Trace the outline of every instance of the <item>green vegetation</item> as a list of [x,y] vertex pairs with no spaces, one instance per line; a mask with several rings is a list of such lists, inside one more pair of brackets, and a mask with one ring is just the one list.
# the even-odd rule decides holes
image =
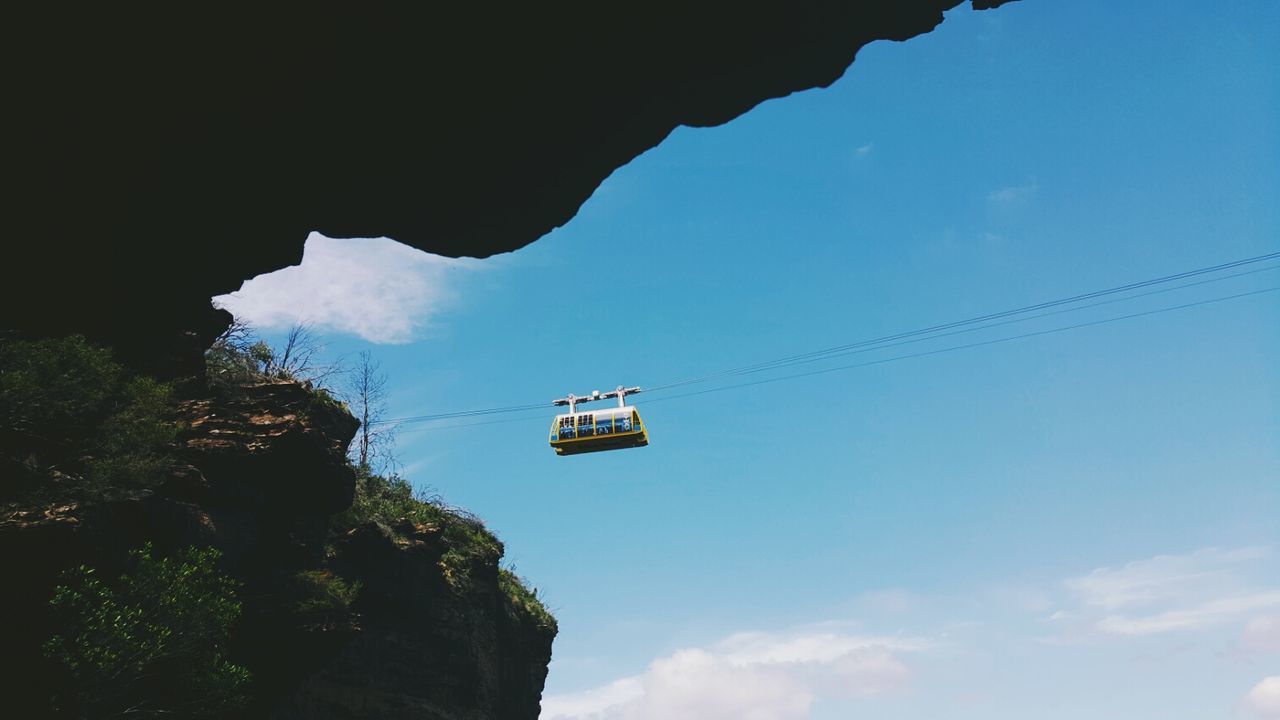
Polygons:
[[222,333],[205,353],[206,374],[211,387],[225,390],[271,380],[289,380],[311,384],[319,390],[327,382],[345,373],[347,369],[341,362],[322,364],[318,360],[324,349],[307,325],[296,324],[285,334],[283,347],[277,350],[264,340],[255,337],[253,328],[237,319]]
[[153,485],[161,481],[173,464],[171,451],[178,431],[177,424],[163,419],[171,404],[171,388],[148,377],[139,377],[127,382],[121,393],[121,407],[102,424],[95,435],[92,450],[96,455],[87,465],[87,475],[93,486],[100,488],[115,487],[140,487]]
[[555,619],[538,596],[536,588],[530,589],[527,581],[515,573],[513,568],[500,568],[499,573],[499,587],[513,606],[520,609],[529,616],[533,618],[539,626],[555,632],[558,627]]
[[347,613],[358,596],[361,586],[359,582],[349,582],[335,575],[330,570],[308,570],[297,573],[294,577],[294,590],[296,599],[293,610],[308,615],[326,615]]
[[465,590],[470,587],[470,569],[478,563],[495,561],[503,552],[502,544],[479,519],[459,509],[447,506],[439,499],[415,494],[409,482],[398,476],[384,477],[359,471],[354,502],[348,510],[335,516],[333,522],[335,529],[340,530],[373,522],[395,536],[398,526],[406,523],[431,526],[439,530],[447,548],[440,562],[442,571],[454,589]]
[[47,499],[92,498],[117,490],[151,486],[160,481],[171,466],[177,425],[166,417],[171,407],[171,386],[147,377],[130,375],[113,359],[109,350],[94,346],[79,335],[66,338],[0,341],[0,454],[18,465],[22,472],[9,480],[16,486],[0,487],[0,498],[16,495]]
[[[60,715],[90,718],[124,716],[223,717],[245,706],[250,672],[228,660],[228,639],[241,614],[237,581],[219,571],[218,550],[190,548],[159,558],[150,544],[130,553],[127,573],[103,578],[86,565],[63,572],[51,600],[52,629],[40,631],[44,655],[62,671],[54,706]],[[178,432],[172,386],[126,370],[107,350],[79,336],[34,340],[0,339],[0,505],[25,510],[70,501],[84,503],[138,495],[137,490],[160,486],[177,462]],[[476,581],[490,582],[503,551],[502,543],[478,518],[435,497],[417,493],[404,477],[374,471],[393,464],[393,428],[365,432],[361,437],[354,503],[330,519],[331,542],[352,528],[373,524],[400,544],[419,533],[430,533],[441,544],[440,571],[460,603],[473,602],[468,594],[493,592]],[[330,569],[291,565],[272,575],[268,588],[254,586],[256,609],[292,615],[305,626],[330,625],[352,616],[362,584],[336,575]],[[314,348],[304,332],[294,331],[282,352],[244,336],[225,336],[205,355],[211,384],[223,392],[272,379],[312,380]],[[512,569],[498,569],[498,584],[513,613],[554,631],[556,623],[536,594]],[[384,378],[366,354],[349,397],[367,424],[381,416]],[[351,409],[330,391],[312,383],[306,400],[289,407],[322,417]]]
[[[397,527],[407,523],[430,526],[439,529],[447,548],[440,560],[440,567],[446,579],[454,589],[464,593],[472,587],[471,569],[481,564],[496,562],[503,552],[502,543],[476,517],[462,510],[448,506],[438,498],[415,493],[409,481],[395,475],[386,477],[359,470],[354,502],[348,510],[333,517],[332,527],[337,532],[368,523],[375,523],[393,536],[398,536]],[[499,587],[513,605],[520,608],[542,626],[555,630],[556,621],[537,596],[514,571],[504,568],[499,570]]]
[[0,343],[0,426],[8,433],[18,433],[52,442],[64,441],[71,437],[87,434],[88,429],[102,419],[108,411],[111,400],[122,380],[122,368],[111,360],[109,352],[91,345],[80,335],[65,338],[36,340],[11,340]]
[[214,548],[187,548],[168,558],[154,559],[149,544],[130,553],[134,569],[109,586],[97,578],[93,569],[83,566],[65,572],[51,602],[61,631],[44,644],[45,655],[65,669],[71,689],[60,705],[78,707],[81,717],[139,716],[218,717],[243,705],[250,673],[225,659],[225,650],[230,629],[240,614],[236,582],[216,569],[220,554]]

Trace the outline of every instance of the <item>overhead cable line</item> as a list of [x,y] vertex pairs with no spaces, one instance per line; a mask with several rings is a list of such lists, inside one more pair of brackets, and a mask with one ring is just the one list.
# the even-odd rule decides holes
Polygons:
[[500,414],[546,408],[552,405],[548,402],[522,405],[452,412],[427,415],[411,416],[387,419],[371,422],[370,425],[381,425],[420,422],[487,415]]
[[[819,355],[807,356],[800,359],[770,364],[763,363],[729,371],[722,371],[705,379],[742,376],[792,367],[895,347],[934,340],[1033,320],[1151,296],[1272,270],[1280,269],[1280,264],[1216,278],[1208,279],[1112,299],[989,323],[964,327],[950,331],[911,337],[893,342],[860,343],[847,350]],[[650,394],[669,389],[674,386],[670,385],[646,390]]]
[[807,377],[845,370],[872,366],[1013,341],[1085,328],[1233,300],[1267,293],[1280,291],[1280,286],[1193,302],[1115,317],[1015,335],[886,358],[854,364],[843,365],[787,375],[767,378],[750,382],[683,393],[647,401],[647,405],[674,399],[718,392],[798,378]]
[[[959,345],[912,353],[858,363],[843,365],[706,389],[680,393],[647,401],[646,405],[707,394],[750,387],[846,370],[869,367],[952,352],[1075,330],[1198,307],[1280,291],[1280,286],[1268,288],[1197,301],[1119,316]],[[516,418],[450,425],[441,425],[414,429],[407,432],[421,432],[546,419],[543,414]]]
[[909,331],[771,360],[646,388],[646,392],[651,393],[674,387],[703,382],[707,380],[744,371],[784,364],[813,357],[827,355],[865,346],[878,344],[1008,317],[1143,288],[1265,261],[1280,257],[1280,251],[1268,254],[1175,274],[1034,304],[1018,308],[936,325]]
[[[774,370],[874,350],[959,334],[1098,306],[1225,280],[1278,268],[1274,266],[1218,277],[1135,295],[1013,319],[1005,319],[1097,298],[1113,295],[1280,258],[1280,251],[1266,254],[1053,300],[866,340],[755,363],[662,384],[647,386],[645,392],[649,394],[723,378]],[[426,422],[519,412],[549,408],[551,402],[536,403],[383,419],[370,424],[385,425]],[[1141,313],[1115,319],[1125,319],[1151,313]],[[1086,327],[1089,323],[1067,328]]]

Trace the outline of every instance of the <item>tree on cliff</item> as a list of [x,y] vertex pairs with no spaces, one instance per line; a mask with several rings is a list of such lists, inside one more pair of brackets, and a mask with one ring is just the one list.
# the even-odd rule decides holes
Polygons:
[[387,413],[388,377],[368,350],[361,352],[355,366],[349,373],[347,393],[352,411],[361,424],[356,440],[351,446],[352,461],[361,469],[380,473],[395,462],[393,450],[397,426],[384,422]]
[[208,377],[213,384],[228,387],[260,382],[264,379],[282,379],[309,382],[316,387],[324,387],[330,381],[348,371],[341,359],[330,363],[319,362],[319,357],[325,348],[309,326],[303,323],[292,325],[284,337],[283,344],[278,350],[266,341],[256,337],[255,330],[245,322],[237,319],[217,338],[205,354]]
[[118,491],[154,486],[162,481],[172,464],[172,446],[178,427],[167,417],[172,403],[170,386],[145,376],[131,374],[113,359],[111,351],[94,345],[81,336],[68,337],[0,342],[0,458],[7,470],[0,474],[0,503],[18,497],[50,502],[104,497]]
[[59,620],[59,632],[44,644],[45,655],[62,667],[69,682],[66,694],[54,700],[61,710],[77,710],[80,717],[220,717],[243,704],[250,673],[225,659],[228,637],[242,607],[236,597],[236,581],[216,570],[220,553],[214,548],[185,548],[171,557],[155,559],[149,544],[130,553],[134,568],[110,586],[97,578],[93,569],[83,566],[65,572],[50,604]]

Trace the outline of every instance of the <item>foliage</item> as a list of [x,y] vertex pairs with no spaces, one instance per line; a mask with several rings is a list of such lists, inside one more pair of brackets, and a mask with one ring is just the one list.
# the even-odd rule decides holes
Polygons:
[[[171,387],[146,376],[128,376],[123,367],[114,361],[109,350],[92,345],[79,335],[62,338],[0,342],[0,450],[13,457],[20,457],[32,476],[44,477],[56,470],[59,478],[71,478],[70,484],[59,488],[61,493],[82,496],[100,495],[121,487],[139,487],[157,483],[171,465],[177,425],[166,417],[171,405]],[[46,484],[25,490],[38,495],[54,491]]]
[[310,407],[312,411],[323,408],[339,411],[349,414],[351,413],[351,408],[347,403],[327,388],[320,387],[312,388],[312,393]]
[[341,361],[325,364],[317,361],[324,348],[306,324],[294,324],[285,335],[282,348],[277,349],[264,340],[255,337],[253,329],[243,321],[235,320],[214,342],[205,354],[207,378],[212,386],[227,389],[268,380],[291,380],[310,383],[318,388],[347,370]]
[[252,336],[252,329],[244,322],[235,319],[219,336],[205,353],[206,373],[209,383],[215,387],[226,388],[244,385],[259,381],[262,377],[257,360],[253,353],[254,342]]
[[294,609],[298,612],[306,614],[328,614],[348,612],[359,594],[361,583],[357,581],[347,581],[328,570],[308,570],[297,573],[294,577],[295,602]]
[[333,529],[338,531],[372,522],[395,534],[395,525],[406,522],[433,526],[439,529],[447,548],[440,561],[445,577],[456,589],[463,590],[470,586],[470,568],[479,562],[495,560],[503,553],[502,544],[479,519],[459,509],[448,506],[438,498],[416,494],[408,481],[396,475],[385,477],[359,470],[354,501],[351,508],[333,517]]
[[172,465],[170,449],[176,438],[178,426],[162,419],[171,402],[171,388],[148,377],[138,377],[128,382],[121,391],[121,407],[103,423],[94,437],[91,449],[95,458],[88,463],[87,476],[92,483],[100,487],[133,487],[153,485],[161,481]]
[[83,566],[65,572],[51,602],[62,631],[44,643],[45,655],[63,667],[70,679],[71,697],[85,717],[145,716],[217,717],[243,704],[250,673],[228,661],[225,655],[229,632],[240,613],[235,581],[216,569],[220,554],[215,548],[187,548],[168,558],[155,559],[149,544],[130,553],[134,572],[121,576],[113,589],[97,578],[93,569]]
[[124,376],[121,366],[112,361],[110,352],[89,344],[81,335],[63,338],[34,340],[12,340],[0,342],[0,426],[4,431],[60,441],[86,433],[105,416]]
[[538,596],[536,588],[530,589],[527,581],[515,573],[514,568],[500,568],[499,573],[499,587],[510,603],[534,619],[539,626],[550,630],[554,633],[558,628],[556,620]]

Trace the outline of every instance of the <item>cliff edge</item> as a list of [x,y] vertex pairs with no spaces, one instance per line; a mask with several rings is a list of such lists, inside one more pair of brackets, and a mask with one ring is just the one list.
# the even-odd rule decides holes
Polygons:
[[[358,425],[345,406],[302,382],[263,381],[161,403],[156,428],[173,427],[173,434],[150,455],[129,454],[112,458],[96,434],[116,432],[141,414],[136,379],[115,365],[122,400],[103,399],[104,406],[73,408],[85,421],[77,430],[67,417],[41,417],[60,391],[40,373],[76,371],[67,355],[104,353],[76,338],[53,341],[0,341],[0,561],[7,590],[0,594],[0,613],[10,620],[0,655],[5,713],[17,717],[71,717],[81,711],[67,674],[41,646],[60,629],[49,602],[68,569],[86,565],[105,580],[130,571],[130,551],[149,543],[161,557],[189,545],[220,550],[219,570],[234,580],[242,610],[228,640],[227,658],[252,674],[239,715],[246,717],[311,718],[367,717],[439,719],[536,718],[556,630],[555,621],[517,577],[499,566],[504,547],[478,520],[459,510],[414,497],[406,481],[363,473],[347,462],[346,451]],[[32,353],[50,355],[37,363],[24,358]]]

